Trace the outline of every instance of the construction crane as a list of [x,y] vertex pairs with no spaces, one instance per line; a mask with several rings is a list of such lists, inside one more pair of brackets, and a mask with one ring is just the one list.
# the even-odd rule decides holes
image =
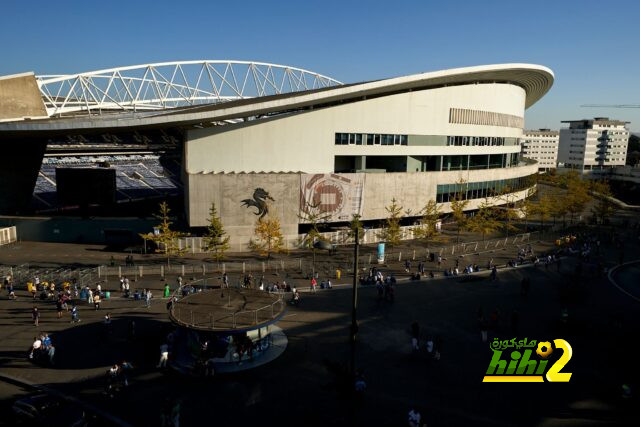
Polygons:
[[588,107],[607,108],[640,108],[640,104],[582,104],[584,105],[580,105],[580,107]]

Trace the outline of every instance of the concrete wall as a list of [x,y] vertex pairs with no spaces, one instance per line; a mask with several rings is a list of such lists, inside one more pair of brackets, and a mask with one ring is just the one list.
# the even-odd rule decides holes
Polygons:
[[253,234],[253,229],[258,218],[255,207],[247,207],[243,205],[242,200],[251,199],[256,188],[264,188],[275,201],[270,202],[269,213],[280,219],[283,233],[288,234],[297,234],[298,230],[299,197],[300,179],[299,174],[192,174],[186,176],[185,191],[185,198],[187,217],[191,227],[206,226],[212,201],[216,204],[216,208],[226,230],[231,237],[232,244],[239,242],[246,243]]
[[22,74],[0,77],[0,121],[6,120],[27,118],[47,118],[48,115],[33,73]]
[[[193,227],[206,226],[211,203],[215,202],[218,213],[235,249],[247,243],[252,236],[257,216],[253,213],[257,210],[242,205],[242,199],[251,199],[255,189],[259,187],[267,191],[275,201],[271,203],[270,212],[281,220],[283,235],[297,235],[298,231],[300,200],[300,174],[189,174],[187,178],[185,202],[189,224]],[[513,178],[530,175],[537,172],[537,163],[513,168],[464,171],[398,173],[365,173],[363,216],[363,220],[383,219],[388,216],[385,208],[394,196],[405,211],[409,208],[415,217],[428,201],[436,198],[437,184],[453,184],[462,179],[468,182],[474,182]],[[485,199],[473,199],[466,208],[469,210],[476,209]],[[514,200],[526,197],[526,190],[515,194]],[[449,203],[442,203],[442,213],[450,212]]]
[[188,131],[185,147],[186,173],[290,172],[323,173],[334,171],[334,155],[400,155],[479,154],[513,153],[521,151],[519,146],[464,147],[446,146],[335,146],[335,132],[426,135],[497,136],[519,138],[523,129],[497,126],[458,124],[449,124],[449,108],[462,108],[524,116],[525,93],[522,88],[507,84],[474,84],[411,92],[360,101],[268,120],[258,120],[238,124]]

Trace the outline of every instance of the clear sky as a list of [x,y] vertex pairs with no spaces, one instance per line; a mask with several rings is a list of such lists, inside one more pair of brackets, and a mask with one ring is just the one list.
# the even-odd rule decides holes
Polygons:
[[640,131],[640,109],[580,108],[585,103],[622,104],[640,104],[640,2],[636,0],[474,1],[391,0],[379,1],[241,1],[189,0],[167,1],[111,0],[106,2],[61,0],[47,1],[3,0],[0,10],[0,75],[31,71],[41,74],[71,73],[128,65],[177,60],[210,59],[256,60],[296,66],[324,74],[345,82],[354,82],[471,65],[517,62],[542,64],[554,70],[556,79],[551,91],[526,113],[526,128],[548,127],[557,130],[561,120],[606,116],[630,121],[632,131]]

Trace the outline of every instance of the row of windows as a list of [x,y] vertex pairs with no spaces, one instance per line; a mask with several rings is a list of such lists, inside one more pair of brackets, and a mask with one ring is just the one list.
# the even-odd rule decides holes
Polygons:
[[450,108],[449,123],[466,124],[483,125],[507,127],[517,128],[522,129],[524,126],[524,118],[518,116],[500,113],[468,109]]
[[335,133],[335,145],[363,145],[363,141],[368,145],[408,145],[408,135],[378,134],[343,133],[342,133]]
[[447,136],[447,145],[450,146],[501,146],[505,145],[505,137],[487,137],[465,136]]
[[534,182],[534,175],[509,179],[466,183],[446,184],[437,185],[437,196],[436,201],[440,203],[452,201],[457,197],[463,200],[484,198],[498,196],[506,191],[515,192],[523,190],[532,186]]

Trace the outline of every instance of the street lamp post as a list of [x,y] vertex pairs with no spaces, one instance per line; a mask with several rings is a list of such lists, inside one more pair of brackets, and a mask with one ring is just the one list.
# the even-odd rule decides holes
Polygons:
[[358,266],[359,244],[359,231],[357,226],[355,232],[354,258],[353,271],[352,309],[352,319],[350,333],[350,347],[351,351],[350,366],[351,375],[355,377],[355,351],[356,339],[358,331],[357,316],[357,297],[358,275]]

